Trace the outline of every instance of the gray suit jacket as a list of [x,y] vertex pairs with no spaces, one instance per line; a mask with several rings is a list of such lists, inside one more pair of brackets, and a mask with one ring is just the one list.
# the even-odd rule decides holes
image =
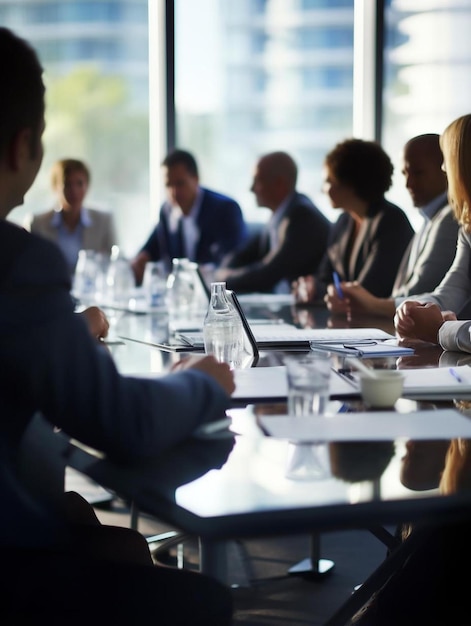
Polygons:
[[471,297],[471,233],[466,232],[461,226],[459,229],[457,245],[455,257],[452,265],[441,282],[433,292],[420,294],[408,299],[424,302],[434,302],[443,310],[451,310],[461,317],[463,308],[468,304]]
[[[112,214],[105,212],[92,209],[86,209],[92,221],[92,226],[85,227],[83,233],[82,248],[104,253],[110,254],[112,246],[117,243],[113,217]],[[58,229],[52,225],[52,219],[54,215],[54,209],[44,213],[32,216],[29,223],[25,223],[25,227],[32,233],[37,234],[57,243],[58,235]]]
[[399,267],[392,293],[393,297],[403,297],[426,292],[434,290],[443,278],[450,267],[455,256],[459,225],[454,216],[451,206],[447,204],[439,209],[428,223],[420,243],[420,247],[414,259],[409,258],[415,242],[415,238],[410,242]]

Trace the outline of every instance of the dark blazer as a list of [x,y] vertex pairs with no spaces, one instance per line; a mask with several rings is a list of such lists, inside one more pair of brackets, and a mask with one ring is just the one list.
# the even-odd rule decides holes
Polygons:
[[[54,243],[26,231],[11,222],[0,220],[0,378],[0,458],[7,456],[14,464],[21,436],[35,412],[40,411],[46,419],[69,435],[117,460],[125,461],[150,459],[191,434],[199,424],[219,418],[229,405],[230,399],[216,381],[202,372],[187,370],[151,380],[120,376],[108,350],[92,338],[82,315],[75,313],[70,293],[70,276],[62,254]],[[0,489],[3,493],[3,480],[9,478],[0,463]]]
[[315,271],[326,250],[331,224],[324,214],[317,208],[307,196],[296,192],[278,226],[278,247],[274,250],[270,250],[270,238],[268,224],[260,233],[254,234],[244,247],[223,261],[222,267],[235,268],[243,268],[243,272],[235,276],[229,276],[226,281],[228,288],[237,292],[271,292],[280,280],[286,280],[290,283],[298,277]]
[[[241,246],[247,240],[247,230],[240,207],[236,201],[226,196],[207,189],[202,189],[203,196],[197,221],[200,232],[200,236],[196,248],[195,261],[200,264],[212,263],[218,266],[224,256]],[[149,254],[152,261],[164,260],[170,270],[172,257],[185,257],[186,253],[180,246],[179,237],[174,235],[169,228],[167,209],[168,205],[164,203],[161,208],[159,221],[147,241],[141,249]]]
[[333,227],[327,252],[316,275],[316,299],[321,299],[325,294],[327,285],[332,283],[332,273],[336,271],[342,281],[358,281],[365,288],[377,297],[390,297],[400,262],[408,245],[415,233],[404,211],[383,198],[379,203],[369,207],[368,215],[353,245],[352,240],[355,225],[352,217],[346,212],[342,213]]

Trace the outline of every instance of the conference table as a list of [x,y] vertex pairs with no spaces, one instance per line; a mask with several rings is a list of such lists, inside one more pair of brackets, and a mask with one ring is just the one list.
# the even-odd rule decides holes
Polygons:
[[[227,541],[241,539],[305,533],[314,536],[328,531],[362,528],[377,529],[406,520],[415,522],[450,521],[471,517],[471,497],[465,492],[443,496],[437,488],[438,472],[434,469],[436,478],[417,479],[413,462],[422,463],[427,446],[437,454],[439,469],[443,467],[448,439],[437,442],[423,437],[414,450],[404,438],[376,441],[326,441],[318,445],[298,444],[268,436],[260,427],[260,416],[286,413],[286,404],[270,402],[231,407],[227,412],[233,421],[231,427],[202,438],[192,437],[149,463],[133,466],[122,466],[77,445],[69,457],[69,464],[104,487],[133,503],[141,510],[185,533],[200,537],[200,570],[225,581],[228,573]],[[117,340],[107,347],[123,375],[162,375],[183,355],[162,351],[146,344],[118,339],[122,336],[148,341],[162,339],[168,331],[168,320],[162,312],[143,314],[110,310],[111,337]],[[248,319],[262,318],[276,324],[281,320],[303,326],[328,327],[377,327],[393,333],[392,321],[379,318],[336,319],[322,306],[303,309],[287,304],[240,298]],[[443,355],[438,347],[425,346],[410,357],[376,359],[374,366],[387,368],[437,366]],[[426,409],[436,410],[453,407],[466,414],[470,405],[466,400],[431,402],[400,398],[392,413],[406,413]],[[325,471],[320,477],[292,479],[288,470],[294,455],[319,455]],[[360,399],[349,401],[332,401],[328,406],[333,418],[343,412],[366,411]],[[261,352],[257,367],[283,364],[285,353],[277,351]],[[466,355],[447,353],[448,362],[461,363]]]

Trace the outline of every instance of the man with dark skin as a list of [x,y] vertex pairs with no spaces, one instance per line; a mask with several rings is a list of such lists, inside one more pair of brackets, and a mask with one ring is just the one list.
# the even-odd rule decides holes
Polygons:
[[458,231],[458,225],[447,199],[447,177],[442,168],[443,158],[439,143],[439,134],[425,134],[414,137],[405,144],[403,156],[403,173],[406,186],[414,205],[421,213],[424,220],[422,228],[417,232],[406,251],[397,274],[391,297],[387,298],[376,297],[358,283],[341,283],[344,298],[340,299],[336,290],[331,286],[325,299],[328,307],[333,313],[361,313],[393,317],[398,304],[408,296],[433,290],[439,283],[452,263],[455,254]]

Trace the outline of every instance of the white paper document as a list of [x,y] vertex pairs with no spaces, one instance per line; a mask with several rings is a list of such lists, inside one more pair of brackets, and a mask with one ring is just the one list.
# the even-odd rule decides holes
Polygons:
[[[426,399],[438,399],[471,398],[471,368],[468,364],[451,368],[447,367],[435,367],[411,369],[404,369],[400,371],[405,375],[404,387],[402,396],[415,399],[421,398]],[[352,383],[359,390],[359,379],[357,371],[347,375]]]
[[[272,366],[270,367],[259,367],[236,370],[234,371],[236,388],[232,396],[233,400],[247,403],[265,401],[284,401],[287,397],[287,385],[286,366]],[[330,380],[330,393],[331,397],[353,396],[357,393],[353,385],[340,376],[332,369]]]
[[275,438],[298,442],[361,441],[371,441],[394,440],[399,438],[416,439],[434,439],[471,438],[471,420],[454,409],[428,410],[405,413],[400,413],[393,411],[382,411],[351,413],[340,413],[330,417],[292,417],[285,415],[276,416],[272,415],[258,416],[257,420],[265,434]]
[[293,294],[284,294],[262,293],[250,293],[246,294],[241,294],[237,296],[241,304],[262,305],[291,305],[295,303],[295,299]]

